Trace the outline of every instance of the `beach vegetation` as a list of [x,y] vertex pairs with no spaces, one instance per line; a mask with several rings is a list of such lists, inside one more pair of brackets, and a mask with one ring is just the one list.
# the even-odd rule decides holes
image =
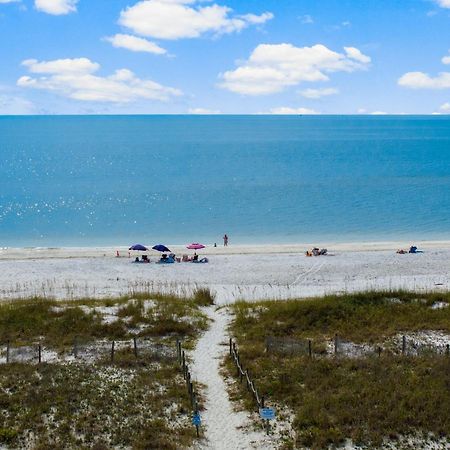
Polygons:
[[[387,441],[394,442],[406,436],[442,440],[450,444],[450,416],[447,409],[450,404],[450,358],[444,351],[410,355],[385,350],[380,356],[374,352],[363,355],[335,355],[325,346],[337,333],[359,344],[384,342],[399,334],[431,330],[449,334],[450,329],[450,307],[444,306],[449,303],[450,294],[422,294],[403,292],[367,292],[306,300],[274,301],[250,303],[240,302],[232,306],[234,317],[230,330],[238,345],[241,362],[257,383],[259,393],[265,396],[267,404],[283,410],[287,408],[292,412],[291,423],[293,431],[285,448],[302,448],[321,449],[342,445],[348,440],[359,445],[378,448]],[[295,339],[311,339],[316,350],[310,358],[307,352],[266,352],[266,340],[267,336],[288,337]],[[256,406],[244,383],[237,382],[233,396],[242,400],[245,407],[253,411]],[[235,376],[235,367],[228,357],[225,365],[230,376]]]
[[[184,349],[192,348],[200,334],[208,325],[207,319],[195,298],[166,294],[136,293],[138,294],[114,298],[61,301],[45,298],[31,298],[0,303],[0,356],[3,360],[0,366],[0,448],[71,449],[101,449],[118,448],[143,449],[168,449],[189,448],[195,438],[195,429],[191,423],[191,403],[177,358],[176,341],[181,339]],[[43,358],[39,365],[36,351],[37,343],[42,344]],[[8,340],[11,344],[9,364],[5,362]],[[197,386],[200,408],[202,404],[201,387]],[[133,347],[133,337],[137,339],[138,347]]]

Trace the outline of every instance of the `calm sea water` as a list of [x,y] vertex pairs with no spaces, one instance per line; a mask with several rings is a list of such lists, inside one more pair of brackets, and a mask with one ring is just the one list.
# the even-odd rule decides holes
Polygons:
[[347,241],[397,239],[450,239],[450,117],[379,117],[345,116],[341,117],[225,116],[85,116],[63,117],[0,117],[0,246],[116,245],[137,242],[151,243],[220,242],[223,234],[228,233],[231,242],[301,242],[319,240]]

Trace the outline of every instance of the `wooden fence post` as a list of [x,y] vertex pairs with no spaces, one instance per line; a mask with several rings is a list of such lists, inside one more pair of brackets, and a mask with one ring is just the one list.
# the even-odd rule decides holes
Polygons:
[[137,338],[136,337],[133,337],[134,353],[134,354],[137,359],[138,355],[137,340]]
[[334,354],[337,355],[338,351],[338,334],[335,334],[334,343]]
[[111,360],[112,364],[114,362],[115,346],[115,341],[112,341],[111,348]]
[[183,375],[184,379],[186,379],[186,370],[185,353],[183,349],[182,354],[182,359]]
[[39,344],[38,347],[38,360],[39,364],[41,364],[42,356],[42,351],[41,344]]
[[6,363],[9,363],[10,361],[10,342],[8,339],[6,349]]
[[233,347],[232,348],[233,341],[232,343],[232,338],[230,338],[229,341],[229,351],[231,356],[232,354],[232,349]]
[[447,344],[446,347],[446,355],[449,356],[450,354],[450,344]]
[[378,352],[378,356],[381,357],[382,350],[383,349],[379,346],[377,350]]
[[77,358],[78,356],[78,347],[77,336],[74,337],[73,351],[74,357]]
[[308,352],[310,359],[312,356],[312,341],[310,340],[308,340]]
[[263,395],[261,398],[261,408],[264,408],[265,406],[265,399]]
[[402,355],[404,355],[406,351],[406,337],[404,334],[402,337]]

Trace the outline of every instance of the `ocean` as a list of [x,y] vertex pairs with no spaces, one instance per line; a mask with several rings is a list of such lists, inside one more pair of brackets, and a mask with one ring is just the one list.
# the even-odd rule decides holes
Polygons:
[[450,239],[450,116],[264,116],[54,116],[0,117],[0,247],[114,245],[199,242],[220,244],[224,232],[230,237],[230,243],[258,243],[333,242]]

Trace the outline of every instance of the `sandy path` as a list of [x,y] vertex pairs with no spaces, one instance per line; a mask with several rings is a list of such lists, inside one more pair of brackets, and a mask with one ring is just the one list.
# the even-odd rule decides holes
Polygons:
[[274,448],[263,433],[254,432],[248,429],[251,425],[248,413],[234,411],[228,396],[225,382],[219,373],[221,361],[228,349],[227,343],[228,337],[226,328],[230,319],[228,311],[224,308],[216,312],[214,307],[209,307],[204,310],[212,321],[210,327],[200,339],[195,350],[192,355],[193,359],[192,372],[193,379],[206,385],[205,393],[206,399],[205,409],[202,413],[203,430],[207,441],[200,447],[204,449],[225,450],[243,450],[255,448],[262,449],[270,449]]

